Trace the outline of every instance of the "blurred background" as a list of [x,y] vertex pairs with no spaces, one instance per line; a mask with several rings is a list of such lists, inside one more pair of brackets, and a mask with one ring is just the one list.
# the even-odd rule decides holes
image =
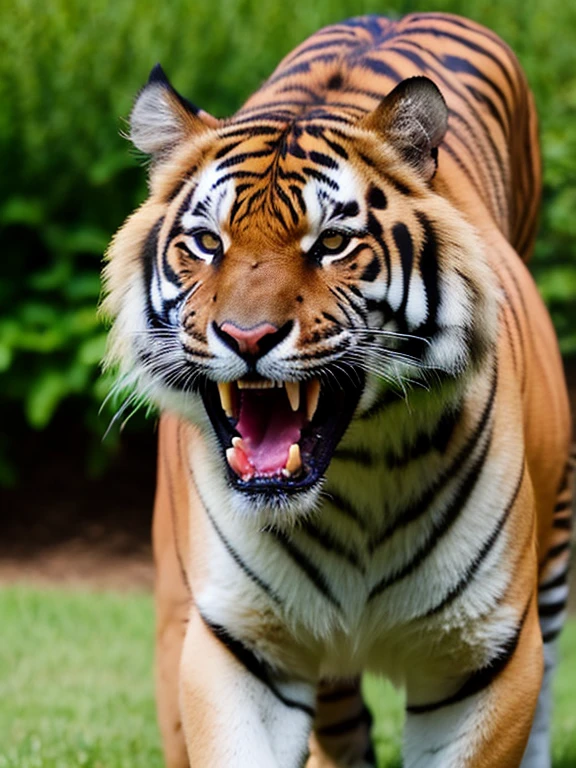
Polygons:
[[[136,413],[121,431],[117,423],[102,440],[119,403],[102,406],[111,381],[99,371],[107,332],[97,315],[103,254],[113,232],[146,195],[146,175],[121,135],[134,96],[156,62],[161,62],[177,90],[219,118],[233,113],[289,50],[321,26],[363,13],[398,15],[419,10],[443,10],[468,16],[492,28],[513,47],[526,71],[539,107],[544,165],[544,191],[540,232],[531,268],[551,312],[557,330],[572,391],[576,385],[576,6],[567,0],[292,0],[166,0],[0,0],[0,511],[2,526],[0,543],[0,697],[0,766],[161,766],[154,720],[150,678],[152,611],[148,592],[152,579],[149,539],[155,468],[155,420]],[[379,746],[382,765],[398,765],[399,711],[392,706]],[[570,739],[557,738],[554,766],[576,766]],[[567,708],[566,728],[576,732],[576,716]],[[79,694],[88,686],[93,694],[89,700]],[[100,669],[85,659],[101,659]]]

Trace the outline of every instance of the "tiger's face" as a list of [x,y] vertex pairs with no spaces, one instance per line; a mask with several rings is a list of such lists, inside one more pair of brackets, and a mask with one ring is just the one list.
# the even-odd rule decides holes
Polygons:
[[[216,436],[228,484],[256,504],[288,505],[303,492],[313,500],[337,445],[355,414],[368,411],[384,388],[403,386],[406,379],[460,376],[483,355],[491,339],[489,299],[484,285],[483,262],[475,235],[449,204],[431,190],[437,149],[447,125],[443,99],[429,80],[406,81],[373,113],[356,122],[332,122],[321,115],[287,121],[234,121],[210,126],[181,99],[157,71],[138,99],[131,119],[134,143],[154,157],[150,199],[124,226],[112,243],[108,273],[108,310],[116,317],[112,353],[152,400],[195,421]],[[412,136],[406,122],[408,110],[426,135]]]

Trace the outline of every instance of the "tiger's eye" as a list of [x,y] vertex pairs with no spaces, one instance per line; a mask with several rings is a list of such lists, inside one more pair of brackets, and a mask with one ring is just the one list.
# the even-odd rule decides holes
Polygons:
[[324,236],[321,241],[322,246],[328,251],[332,251],[340,249],[344,243],[345,238],[342,234],[336,233],[331,233]]
[[197,238],[201,247],[206,251],[211,252],[217,250],[220,246],[220,240],[216,236],[209,232],[201,232]]

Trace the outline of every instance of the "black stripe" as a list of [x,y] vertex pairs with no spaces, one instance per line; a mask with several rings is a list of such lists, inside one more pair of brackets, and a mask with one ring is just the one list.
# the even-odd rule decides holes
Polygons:
[[421,496],[417,501],[409,506],[378,535],[369,545],[372,552],[392,535],[398,527],[407,525],[420,517],[429,507],[435,498],[449,481],[460,471],[481,437],[490,419],[495,399],[497,387],[497,370],[494,369],[490,392],[480,418],[473,432],[461,448],[451,464]]
[[555,517],[553,523],[553,528],[560,530],[571,530],[572,526],[572,521],[570,517]]
[[[503,305],[504,314],[506,315],[508,310],[510,312],[516,331],[517,337],[512,344],[517,340],[519,351],[519,359],[523,361],[526,359],[524,351],[524,346],[523,335],[520,320],[514,304],[510,295],[506,288],[502,279],[499,279],[501,289],[504,295],[505,301]],[[526,382],[526,366],[523,362],[521,373],[521,389],[524,393]]]
[[339,169],[339,164],[332,157],[321,152],[311,150],[309,153],[309,157],[311,161],[331,169]]
[[329,177],[325,174],[319,171],[315,168],[306,166],[302,168],[302,172],[308,176],[316,179],[332,189],[339,190],[339,185]]
[[442,414],[432,432],[418,432],[410,444],[405,446],[401,452],[397,453],[388,452],[385,461],[390,469],[397,469],[434,451],[441,453],[445,452],[461,416],[461,403],[457,408],[449,407]]
[[231,635],[225,627],[211,622],[204,615],[199,614],[207,627],[213,634],[248,671],[268,688],[281,703],[290,708],[300,710],[311,718],[315,715],[315,709],[306,704],[287,697],[278,689],[277,685],[272,679],[273,671],[271,667],[260,659],[241,641]]
[[358,510],[354,507],[352,503],[339,494],[329,489],[326,491],[326,501],[332,506],[358,525],[363,530],[365,530],[365,524]]
[[485,48],[469,39],[456,34],[444,31],[438,28],[428,27],[424,28],[418,27],[413,29],[406,29],[402,30],[402,36],[407,35],[430,35],[434,37],[446,38],[462,45],[466,48],[484,56],[494,62],[509,84],[512,91],[516,93],[516,89],[509,72],[504,66],[501,60]]
[[542,640],[544,644],[550,643],[554,641],[560,634],[562,630],[562,627],[557,628],[548,632],[542,632]]
[[503,135],[509,138],[511,120],[507,123],[504,122],[504,118],[496,107],[494,103],[487,95],[470,85],[467,85],[467,89],[478,103],[485,106],[499,125]]
[[392,79],[397,84],[402,78],[399,72],[385,62],[378,59],[363,57],[358,62],[361,67],[381,76]]
[[439,603],[424,614],[424,617],[429,617],[441,611],[463,593],[496,542],[508,519],[513,508],[522,486],[525,473],[525,463],[523,459],[523,464],[519,479],[511,498],[498,521],[495,527],[479,552],[466,569],[464,575],[460,580],[447,594]]
[[567,510],[571,510],[572,506],[572,499],[568,499],[563,501],[559,501],[554,508],[554,513],[561,512]]
[[219,163],[215,171],[220,171],[233,166],[241,164],[250,159],[261,157],[265,157],[271,155],[273,150],[270,148],[263,150],[256,150],[243,152],[228,158]]
[[364,467],[371,467],[376,463],[376,459],[370,451],[366,449],[354,448],[337,448],[333,454],[333,458],[343,461],[350,461]]
[[338,53],[333,53],[331,54],[325,54],[312,57],[303,62],[300,62],[286,68],[283,68],[265,82],[262,88],[263,91],[268,87],[289,77],[294,75],[298,75],[310,72],[311,66],[313,64],[321,62],[328,63],[338,58]]
[[469,59],[465,59],[461,57],[446,54],[440,57],[441,63],[448,68],[451,72],[467,74],[472,76],[484,83],[496,94],[506,113],[507,120],[509,125],[511,121],[510,107],[502,89],[498,86],[496,82],[475,66]]
[[355,30],[346,26],[348,22],[343,22],[343,23],[331,25],[323,28],[314,33],[314,37],[318,37],[326,35],[347,35],[357,40],[358,36]]
[[333,46],[346,47],[350,47],[358,45],[357,40],[352,40],[348,37],[335,37],[328,40],[323,40],[316,42],[316,37],[318,36],[314,35],[309,39],[315,41],[308,44],[305,43],[300,46],[295,53],[287,57],[285,61],[286,64],[296,61],[300,58],[313,51],[324,50]]
[[550,603],[544,603],[538,605],[538,613],[540,617],[551,617],[563,612],[566,608],[567,604],[567,596],[566,598]]
[[[481,183],[473,176],[471,172],[455,149],[448,143],[448,138],[445,138],[442,145],[442,150],[447,152],[458,166],[480,198],[486,202],[487,207],[491,208],[494,215],[497,219],[499,211],[495,211],[491,201],[486,198],[486,190],[483,191],[481,187]],[[472,155],[471,159],[474,163],[474,158]],[[474,165],[474,170],[478,170],[477,169]]]
[[409,295],[410,283],[412,272],[414,251],[412,239],[408,229],[404,223],[400,222],[394,225],[392,229],[392,235],[400,258],[403,276],[403,295],[401,303],[395,314],[401,325],[405,326],[406,322],[405,313]]
[[140,256],[143,268],[144,287],[146,298],[146,309],[148,324],[154,328],[161,328],[166,327],[161,316],[157,314],[152,303],[151,294],[151,285],[154,278],[155,267],[157,255],[159,234],[161,228],[164,221],[163,215],[151,228],[145,240]]
[[303,533],[312,539],[312,541],[329,553],[340,557],[344,559],[352,566],[364,574],[365,569],[359,558],[357,553],[353,550],[345,546],[332,535],[326,531],[321,529],[309,520],[300,524],[298,531]]
[[564,569],[560,574],[553,578],[540,584],[538,588],[539,592],[544,592],[566,584],[568,575],[568,569]]
[[549,549],[547,553],[546,560],[551,560],[557,557],[561,554],[569,550],[571,546],[571,542],[568,540],[560,543]]
[[279,197],[288,209],[292,220],[293,224],[298,224],[299,220],[298,214],[291,199],[282,188],[278,183],[275,187],[275,192]]
[[340,156],[345,160],[349,158],[347,150],[337,142],[331,140],[323,134],[322,138],[329,147]]
[[296,199],[302,214],[306,214],[307,209],[305,201],[303,196],[302,191],[297,185],[292,184],[288,187]]
[[453,695],[441,701],[428,704],[408,706],[406,712],[413,715],[430,713],[462,701],[471,696],[475,695],[491,685],[504,670],[512,658],[517,648],[530,606],[531,599],[526,607],[514,634],[499,651],[489,664],[473,673],[464,685]]
[[465,476],[460,483],[454,497],[443,511],[441,515],[409,561],[394,573],[383,578],[370,591],[368,600],[372,600],[390,587],[411,574],[428,558],[438,543],[458,518],[468,501],[482,475],[482,469],[491,444],[492,435],[490,435],[478,457],[468,469]]
[[249,567],[241,558],[225,537],[223,533],[220,529],[211,513],[209,512],[208,507],[204,504],[209,519],[214,529],[223,545],[232,558],[248,578],[259,587],[278,605],[283,605],[282,600],[275,590],[253,571]]
[[[495,33],[491,30],[466,19],[461,17],[441,15],[442,21],[449,25],[464,29],[468,32],[485,38],[496,44],[506,56],[516,75],[522,76],[516,56],[508,45]],[[438,16],[421,13],[413,16],[414,20],[428,19],[433,21],[437,20]]]
[[358,279],[361,281],[370,282],[374,282],[380,274],[381,268],[380,262],[378,258],[374,256],[371,261],[364,269]]
[[[236,123],[232,124],[229,128],[226,128],[222,138],[241,136],[247,139],[256,136],[273,136],[278,137],[280,130],[279,126],[275,125],[268,126],[257,123],[254,118],[254,125],[245,125],[238,128]],[[250,122],[250,118],[241,122],[247,123]]]
[[214,157],[216,160],[220,159],[230,152],[236,148],[241,145],[242,141],[234,141],[220,148],[216,153]]
[[[504,186],[502,166],[498,162],[496,157],[491,157],[479,138],[472,124],[464,118],[462,114],[453,110],[449,110],[450,133],[462,146],[472,161],[472,168],[477,176],[478,184],[477,188],[483,187],[485,200],[491,205],[495,213],[501,218],[506,216],[508,208],[508,198]],[[460,156],[458,155],[461,166],[467,173],[472,183],[476,185],[476,181],[469,169]],[[451,148],[451,143],[447,138],[443,145],[444,148]],[[458,129],[455,123],[463,124],[465,132]],[[471,142],[466,133],[466,129],[471,135]],[[454,156],[457,150],[452,149]]]
[[283,531],[273,530],[267,530],[266,532],[275,539],[316,588],[330,603],[340,610],[342,610],[341,604],[330,588],[329,582],[323,573],[318,569]]
[[259,179],[269,175],[269,168],[268,168],[261,172],[242,170],[237,170],[224,175],[214,182],[211,189],[214,190],[231,180],[240,178]]
[[368,206],[379,210],[383,210],[387,208],[388,202],[385,193],[379,187],[372,185],[369,190],[366,197]]
[[439,291],[438,243],[435,230],[431,222],[423,212],[417,210],[416,215],[423,230],[424,237],[419,256],[419,267],[427,298],[427,317],[425,323],[418,329],[418,334],[427,338],[433,335],[437,330],[437,315],[440,302]]

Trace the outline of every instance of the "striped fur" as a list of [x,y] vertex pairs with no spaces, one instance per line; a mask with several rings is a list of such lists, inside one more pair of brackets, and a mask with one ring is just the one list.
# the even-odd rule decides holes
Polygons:
[[[552,327],[524,263],[533,247],[540,191],[540,164],[533,101],[514,54],[493,33],[465,19],[441,14],[413,14],[398,21],[364,16],[321,30],[286,57],[258,92],[231,119],[216,121],[182,99],[157,68],[136,102],[131,121],[132,141],[152,158],[149,198],[116,235],[108,254],[106,310],[114,319],[109,355],[130,383],[162,408],[154,540],[157,569],[159,713],[168,766],[374,766],[369,717],[357,683],[364,670],[385,675],[407,692],[404,762],[407,768],[541,768],[549,758],[549,681],[566,604],[570,530],[569,416],[560,360]],[[352,422],[334,452],[325,476],[299,492],[277,482],[266,494],[230,480],[221,446],[202,404],[209,382],[233,382],[250,374],[277,381],[321,380],[323,389],[345,386],[359,398]],[[249,364],[221,331],[231,323],[239,329],[278,328],[267,352]]]

